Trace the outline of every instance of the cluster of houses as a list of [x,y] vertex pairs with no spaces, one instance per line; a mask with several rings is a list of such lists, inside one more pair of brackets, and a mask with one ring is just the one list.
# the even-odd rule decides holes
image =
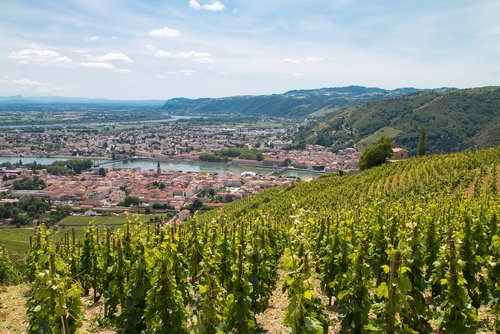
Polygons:
[[132,156],[158,158],[175,156],[182,159],[186,153],[197,154],[211,152],[229,147],[263,145],[272,142],[272,146],[281,147],[290,142],[281,138],[289,134],[285,130],[272,128],[255,129],[243,128],[222,128],[215,126],[186,127],[173,124],[158,124],[143,128],[124,129],[119,131],[84,131],[67,129],[48,128],[41,132],[7,132],[0,134],[0,155],[55,155],[69,156],[77,154],[81,156],[96,157],[111,157],[114,152],[118,158]]
[[[257,193],[266,188],[282,185],[294,181],[285,177],[257,174],[249,172],[239,174],[230,172],[216,173],[195,173],[163,170],[119,169],[107,168],[104,176],[95,171],[69,176],[58,176],[49,174],[44,170],[36,171],[38,176],[48,185],[43,190],[13,190],[12,185],[15,179],[0,180],[0,191],[8,192],[14,197],[28,196],[49,199],[55,205],[70,205],[76,208],[85,210],[115,212],[125,210],[121,205],[127,196],[138,198],[142,207],[154,207],[155,204],[161,207],[166,207],[178,213],[185,212],[178,217],[185,217],[187,208],[196,200],[200,201],[205,207],[219,207],[225,203]],[[33,176],[33,171],[21,168],[14,170],[2,169],[0,173],[4,175],[27,176]],[[202,190],[210,190],[211,196],[199,195],[207,192]]]
[[153,127],[126,129],[115,132],[93,131],[78,131],[65,128],[61,129],[48,128],[40,132],[27,132],[15,133],[7,132],[0,134],[0,156],[44,156],[48,155],[89,157],[94,159],[105,158],[126,159],[131,157],[162,160],[171,159],[189,161],[198,161],[201,154],[212,153],[230,147],[263,148],[264,161],[232,159],[232,164],[262,167],[281,167],[285,166],[312,171],[327,172],[357,169],[360,154],[352,147],[335,153],[319,145],[307,145],[303,150],[285,150],[291,143],[291,133],[282,128],[250,128],[246,127],[230,128],[222,128],[214,126],[184,127],[173,124],[164,124]]

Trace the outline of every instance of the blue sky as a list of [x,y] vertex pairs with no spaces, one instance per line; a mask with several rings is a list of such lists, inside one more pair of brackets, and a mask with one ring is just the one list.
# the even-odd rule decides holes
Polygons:
[[50,95],[136,99],[183,97],[215,97],[248,94],[280,93],[292,89],[360,85],[392,88],[409,86],[427,88],[447,86],[470,87],[500,84],[500,0],[422,0],[376,1],[336,0],[329,1],[199,0],[146,1],[118,0],[1,0],[0,8],[0,95]]

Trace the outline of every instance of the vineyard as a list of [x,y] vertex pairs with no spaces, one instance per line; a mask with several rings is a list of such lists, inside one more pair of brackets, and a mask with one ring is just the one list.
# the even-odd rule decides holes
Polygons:
[[[53,240],[49,231],[40,226],[32,238],[25,276],[31,282],[27,299],[28,333],[77,333],[84,320],[81,295],[103,304],[102,322],[121,333],[257,333],[266,331],[257,319],[269,308],[269,300],[280,286],[287,297],[282,323],[290,333],[468,333],[500,331],[500,195],[500,147],[481,151],[424,157],[375,168],[355,176],[326,176],[310,182],[299,182],[265,191],[256,196],[232,203],[220,210],[208,212],[181,225],[153,225],[131,224],[119,229],[89,225],[81,239],[70,232],[61,239]],[[0,248],[0,276],[10,268],[6,254]]]

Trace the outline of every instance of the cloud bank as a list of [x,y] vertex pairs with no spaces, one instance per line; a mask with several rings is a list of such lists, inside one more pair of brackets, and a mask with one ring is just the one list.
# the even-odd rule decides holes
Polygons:
[[181,36],[181,32],[179,30],[173,29],[167,27],[163,27],[163,28],[151,30],[149,33],[149,37],[150,36],[158,38],[175,38]]
[[221,11],[225,9],[226,7],[219,1],[214,1],[208,4],[203,4],[196,0],[190,0],[189,3],[190,8],[197,10],[216,11]]

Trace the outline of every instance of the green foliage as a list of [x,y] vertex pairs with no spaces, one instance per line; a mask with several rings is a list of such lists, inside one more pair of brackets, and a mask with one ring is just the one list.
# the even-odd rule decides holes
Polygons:
[[88,170],[92,168],[92,161],[89,159],[71,159],[66,161],[66,167],[70,170],[74,172],[75,174],[79,174],[84,171]]
[[145,257],[149,272],[151,272],[151,277],[150,281],[151,287],[147,292],[146,299],[145,319],[149,326],[151,333],[187,333],[186,326],[187,313],[183,301],[181,290],[177,288],[177,284],[175,276],[173,256],[176,256],[175,244],[170,244],[169,241],[165,241],[157,248],[145,252]]
[[[284,287],[289,295],[285,323],[293,333],[326,333],[329,326],[324,304],[314,283],[318,277],[322,289],[331,299],[331,305],[339,315],[341,333],[385,332],[390,333],[430,333],[438,331],[448,333],[493,332],[499,329],[499,256],[498,219],[500,211],[496,171],[500,157],[500,148],[449,155],[435,155],[382,166],[351,177],[332,176],[309,182],[300,182],[291,187],[269,189],[256,196],[228,204],[221,210],[213,210],[180,225],[128,224],[121,229],[107,229],[104,235],[91,225],[82,244],[71,242],[72,236],[57,240],[46,234],[36,234],[29,257],[27,275],[37,287],[30,302],[30,317],[32,326],[46,326],[59,312],[35,314],[36,305],[44,305],[48,293],[62,293],[62,289],[51,290],[46,281],[47,259],[55,258],[57,283],[65,286],[66,296],[70,295],[76,278],[104,297],[105,317],[121,333],[255,333],[261,331],[255,315],[266,310],[270,296],[276,285],[279,260],[286,271]],[[71,314],[78,314],[80,308],[75,304]],[[491,310],[486,316],[478,310]]]
[[153,189],[157,188],[161,190],[164,190],[166,186],[164,186],[166,185],[162,182],[155,181],[153,182],[152,183],[148,185],[148,189]]
[[213,154],[201,154],[199,158],[201,161],[216,162],[225,162],[229,161],[233,158],[237,158],[250,160],[263,161],[264,157],[263,153],[257,149],[239,148],[228,148],[230,149],[225,149],[217,151]]
[[360,158],[360,169],[365,170],[373,167],[378,166],[386,162],[392,155],[392,144],[390,138],[386,137],[382,137],[378,142],[378,143],[367,148]]
[[222,115],[226,121],[227,115],[259,116],[291,117],[295,118],[308,116],[308,115],[353,105],[360,105],[369,101],[398,96],[417,91],[416,89],[404,89],[386,90],[382,89],[356,86],[326,88],[307,90],[295,90],[280,94],[257,96],[243,96],[227,97],[219,99],[209,99],[205,98],[197,99],[169,99],[162,108],[170,113],[186,113]]
[[169,210],[173,209],[173,207],[166,203],[159,203],[155,202],[157,203],[153,203],[151,207],[156,210]]
[[79,174],[92,168],[92,161],[89,159],[70,159],[62,161],[61,160],[55,161],[48,165],[37,164],[35,160],[33,163],[26,164],[24,167],[35,171],[43,169],[47,169],[48,173],[55,175],[64,175]]
[[51,206],[48,201],[31,197],[21,197],[18,203],[7,203],[1,206],[0,207],[0,219],[5,219],[12,218],[11,225],[19,226],[24,225],[31,224],[34,219],[38,219],[50,225],[57,223],[57,222],[70,214],[73,210],[68,206],[57,206],[55,211],[51,211]]
[[8,253],[7,252],[4,247],[0,245],[0,285],[14,285],[20,283],[21,277],[19,273],[12,263]]
[[50,225],[56,224],[64,218],[69,216],[73,211],[73,210],[70,206],[66,205],[64,206],[57,206],[55,210],[56,211],[51,212],[50,217],[48,223]]
[[13,189],[16,190],[40,190],[45,188],[46,186],[44,181],[42,180],[37,176],[31,177],[25,176],[18,180],[14,181],[13,185]]
[[302,211],[297,217],[289,232],[292,237],[292,241],[289,248],[285,249],[283,260],[283,265],[287,272],[283,288],[288,294],[288,305],[283,323],[291,327],[293,334],[322,334],[328,332],[328,320],[325,314],[321,300],[314,291],[312,280],[312,267],[310,263],[311,247],[305,236],[305,230],[312,221],[307,221]]
[[[308,183],[299,183],[292,189],[271,189],[246,200],[229,204],[221,211],[210,212],[201,217],[208,221],[221,213],[228,220],[257,216],[261,211],[271,213],[275,224],[287,227],[287,245],[295,239],[289,234],[290,216],[296,215],[298,208],[307,208],[315,222],[308,225],[304,236],[312,245],[311,263],[315,263],[324,290],[333,297],[333,306],[340,311],[341,332],[387,331],[388,318],[395,332],[414,333],[430,333],[435,319],[441,319],[444,331],[455,329],[453,322],[445,322],[447,314],[457,314],[452,309],[444,282],[450,262],[439,251],[447,248],[447,219],[459,230],[455,235],[464,249],[459,261],[465,261],[458,268],[459,275],[474,277],[477,282],[467,281],[465,295],[470,301],[463,304],[462,314],[469,314],[461,318],[462,324],[477,331],[498,328],[498,309],[492,296],[500,296],[495,278],[485,279],[485,275],[495,275],[498,270],[498,254],[487,250],[498,230],[499,203],[497,187],[498,178],[496,161],[500,160],[500,150],[496,148],[477,152],[435,156],[409,160],[383,166],[350,178],[333,176]],[[479,308],[467,294],[482,296],[478,301],[481,307],[494,308],[495,319],[483,317],[481,326],[473,319]],[[467,188],[476,176],[480,185],[472,195]],[[497,181],[482,182],[479,177],[481,168],[483,174]],[[465,223],[468,215],[473,223],[468,230]],[[370,319],[369,313],[377,315],[376,320]],[[390,284],[391,262],[394,268]]]
[[244,262],[243,245],[239,244],[237,250],[237,256],[233,265],[232,266],[233,275],[227,299],[226,316],[226,331],[235,331],[238,333],[257,333],[257,325],[254,313],[251,306],[252,302],[250,295],[252,294],[253,287],[248,278],[249,274],[248,265]]
[[419,133],[418,152],[418,156],[423,156],[425,155],[426,147],[426,129],[424,125],[420,125],[419,129]]
[[30,289],[27,302],[29,323],[28,328],[28,333],[73,333],[77,331],[81,325],[82,317],[82,304],[80,298],[82,292],[78,283],[72,279],[68,264],[46,243],[45,238],[46,232],[43,228],[37,229],[37,241],[30,256],[34,260],[31,264],[34,276]]
[[194,213],[199,210],[203,207],[203,204],[199,199],[195,199],[191,205],[190,208],[191,213]]
[[139,198],[132,196],[126,196],[124,199],[124,201],[119,203],[120,206],[124,206],[128,207],[137,206],[141,203]]
[[200,161],[211,162],[227,162],[231,160],[229,157],[216,155],[214,154],[210,154],[204,153],[206,154],[200,154],[199,159]]
[[481,147],[490,147],[500,145],[499,119],[500,115],[500,87],[485,87],[471,89],[442,91],[421,92],[381,101],[373,101],[359,106],[336,110],[309,124],[297,134],[295,142],[305,139],[308,143],[318,143],[338,149],[350,147],[386,127],[395,129],[401,132],[395,138],[399,146],[408,148],[410,155],[418,155],[419,126],[425,123],[426,131],[426,153],[430,154],[459,151]]

